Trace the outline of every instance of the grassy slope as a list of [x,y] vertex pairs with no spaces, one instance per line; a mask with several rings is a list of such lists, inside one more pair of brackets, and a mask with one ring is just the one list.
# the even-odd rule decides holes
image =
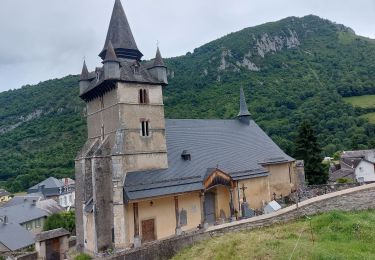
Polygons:
[[375,106],[375,95],[364,95],[362,96],[356,96],[344,98],[344,101],[356,107],[367,108],[374,108]]
[[370,123],[375,124],[375,112],[371,112],[373,113],[368,113],[361,116],[360,117],[365,119],[369,121]]
[[363,114],[359,117],[369,121],[370,123],[375,124],[375,112],[373,112],[375,109],[375,95],[365,95],[361,96],[356,96],[344,98],[344,101],[350,104],[355,107],[360,108],[362,109],[363,113]]
[[375,249],[374,245],[375,233],[375,210],[370,211],[354,212],[347,213],[337,212],[328,213],[312,217],[312,227],[315,243],[312,242],[311,230],[309,222],[304,219],[289,223],[256,230],[234,233],[230,233],[223,236],[204,241],[190,248],[184,250],[174,257],[175,260],[186,259],[289,259],[301,232],[303,231],[299,242],[293,255],[293,259],[375,259]]

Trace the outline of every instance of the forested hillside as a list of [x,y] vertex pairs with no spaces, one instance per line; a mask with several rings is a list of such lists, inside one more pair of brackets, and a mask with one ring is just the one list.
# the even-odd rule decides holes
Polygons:
[[[318,138],[325,155],[329,155],[339,150],[366,148],[375,146],[375,126],[359,116],[362,110],[344,102],[342,97],[367,94],[375,94],[375,41],[355,35],[351,29],[314,16],[308,16],[301,18],[291,17],[279,21],[241,30],[204,45],[183,56],[166,59],[169,70],[169,83],[164,92],[166,114],[168,118],[234,118],[238,111],[239,87],[243,86],[248,99],[249,109],[257,123],[287,152],[293,156],[294,142],[298,126],[304,119],[310,120],[318,134]],[[84,104],[78,99],[78,76],[69,76],[62,79],[50,80],[34,86],[26,86],[21,89],[0,93],[0,180],[2,184],[13,191],[22,190],[51,175],[59,177],[74,175],[73,158],[86,139],[85,121],[83,115]]]

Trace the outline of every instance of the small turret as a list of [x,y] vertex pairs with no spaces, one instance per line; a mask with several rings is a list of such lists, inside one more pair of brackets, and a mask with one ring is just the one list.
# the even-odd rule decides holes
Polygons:
[[105,58],[103,62],[104,72],[104,78],[105,80],[110,79],[119,79],[120,77],[120,64],[119,60],[118,60],[113,46],[110,40],[108,44],[108,49],[107,49]]
[[237,116],[237,117],[239,120],[241,122],[248,125],[250,124],[251,115],[248,109],[244,93],[242,86],[240,89],[240,110],[238,115]]
[[80,77],[79,83],[80,89],[80,94],[84,93],[86,91],[90,84],[89,77],[89,73],[85,62],[84,60],[82,71]]
[[168,85],[167,72],[167,68],[165,65],[160,52],[159,48],[158,46],[155,58],[153,64],[149,69],[149,71],[156,79],[162,83],[163,86]]

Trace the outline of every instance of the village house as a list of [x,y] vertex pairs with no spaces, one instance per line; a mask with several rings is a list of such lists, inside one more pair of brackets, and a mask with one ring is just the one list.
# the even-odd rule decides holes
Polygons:
[[334,183],[339,182],[351,182],[368,183],[375,182],[375,150],[359,150],[355,151],[344,151],[341,155],[339,164],[339,168],[332,171],[330,175],[329,181]]
[[112,248],[121,249],[164,238],[227,221],[233,221],[242,214],[241,205],[245,198],[251,208],[262,210],[266,203],[272,201],[274,196],[280,197],[287,196],[296,189],[298,182],[295,160],[283,152],[252,119],[247,107],[244,91],[240,91],[239,112],[237,118],[225,120],[211,119],[164,119],[163,90],[168,84],[166,67],[158,47],[155,59],[149,62],[141,62],[142,54],[137,47],[120,0],[116,0],[103,50],[99,54],[102,60],[103,66],[90,73],[84,63],[80,79],[80,96],[86,103],[88,138],[86,143],[76,158],[76,230],[78,247],[92,253],[104,251]]
[[53,177],[50,177],[45,180],[35,185],[27,190],[27,194],[41,194],[44,198],[49,199],[53,199],[57,201],[62,207],[66,208],[70,207],[74,207],[75,197],[75,181],[69,178],[65,178],[60,180]]
[[0,207],[0,252],[10,252],[20,250],[26,247],[28,247],[34,244],[35,235],[41,233],[46,219],[49,215],[63,211],[63,209],[54,199],[47,199],[41,200],[40,197],[34,196],[17,196],[7,202],[4,206]]

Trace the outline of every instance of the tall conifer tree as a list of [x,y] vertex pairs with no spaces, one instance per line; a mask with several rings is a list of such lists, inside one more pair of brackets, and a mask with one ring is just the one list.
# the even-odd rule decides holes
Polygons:
[[295,142],[295,156],[297,159],[304,160],[305,166],[305,170],[306,178],[309,184],[325,184],[328,179],[328,172],[325,172],[324,168],[322,164],[321,149],[318,144],[316,136],[310,122],[305,120],[300,126],[298,131],[298,135]]

